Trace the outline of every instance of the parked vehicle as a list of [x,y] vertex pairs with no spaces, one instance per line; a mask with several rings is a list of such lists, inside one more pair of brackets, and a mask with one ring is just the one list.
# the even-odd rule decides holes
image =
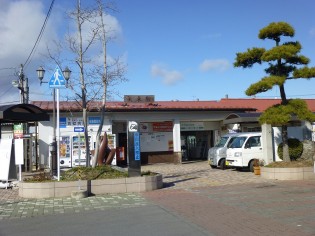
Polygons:
[[231,144],[234,139],[238,134],[239,133],[230,133],[222,136],[218,143],[213,147],[208,150],[208,162],[212,169],[218,167],[223,170],[224,169],[226,168],[225,161],[226,163],[226,153],[228,145]]
[[240,133],[232,142],[227,150],[226,155],[226,166],[238,168],[239,169],[244,168],[248,168],[252,173],[254,169],[254,159],[263,160],[263,145],[260,132],[253,132],[251,133]]

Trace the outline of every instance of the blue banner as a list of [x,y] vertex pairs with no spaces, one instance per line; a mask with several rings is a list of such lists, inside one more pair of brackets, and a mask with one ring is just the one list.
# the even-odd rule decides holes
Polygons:
[[135,160],[139,161],[140,159],[140,134],[139,132],[135,132],[134,135],[134,148]]
[[101,122],[101,117],[88,117],[88,124],[91,125],[99,125]]
[[59,120],[59,127],[62,128],[66,128],[67,124],[66,123],[66,117],[60,117]]

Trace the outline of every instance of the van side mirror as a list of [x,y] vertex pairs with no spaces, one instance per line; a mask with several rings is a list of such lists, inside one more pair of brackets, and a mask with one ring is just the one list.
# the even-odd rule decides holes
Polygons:
[[245,145],[246,150],[247,149],[251,148],[250,143],[248,141]]

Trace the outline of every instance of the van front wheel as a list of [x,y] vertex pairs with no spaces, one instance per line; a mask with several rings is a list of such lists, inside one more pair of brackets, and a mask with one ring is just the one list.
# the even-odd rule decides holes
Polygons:
[[225,159],[221,159],[219,163],[219,167],[221,170],[225,170],[226,168],[226,166],[225,161],[226,163]]
[[249,170],[250,172],[254,172],[254,160],[252,160],[249,164]]

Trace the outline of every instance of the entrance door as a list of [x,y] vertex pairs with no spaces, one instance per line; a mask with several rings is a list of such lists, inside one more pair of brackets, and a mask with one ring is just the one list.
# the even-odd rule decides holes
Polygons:
[[182,145],[183,161],[192,160],[202,160],[207,159],[207,151],[211,143],[212,137],[212,131],[200,131],[192,132],[194,131],[190,131],[188,132],[182,132],[181,135]]

